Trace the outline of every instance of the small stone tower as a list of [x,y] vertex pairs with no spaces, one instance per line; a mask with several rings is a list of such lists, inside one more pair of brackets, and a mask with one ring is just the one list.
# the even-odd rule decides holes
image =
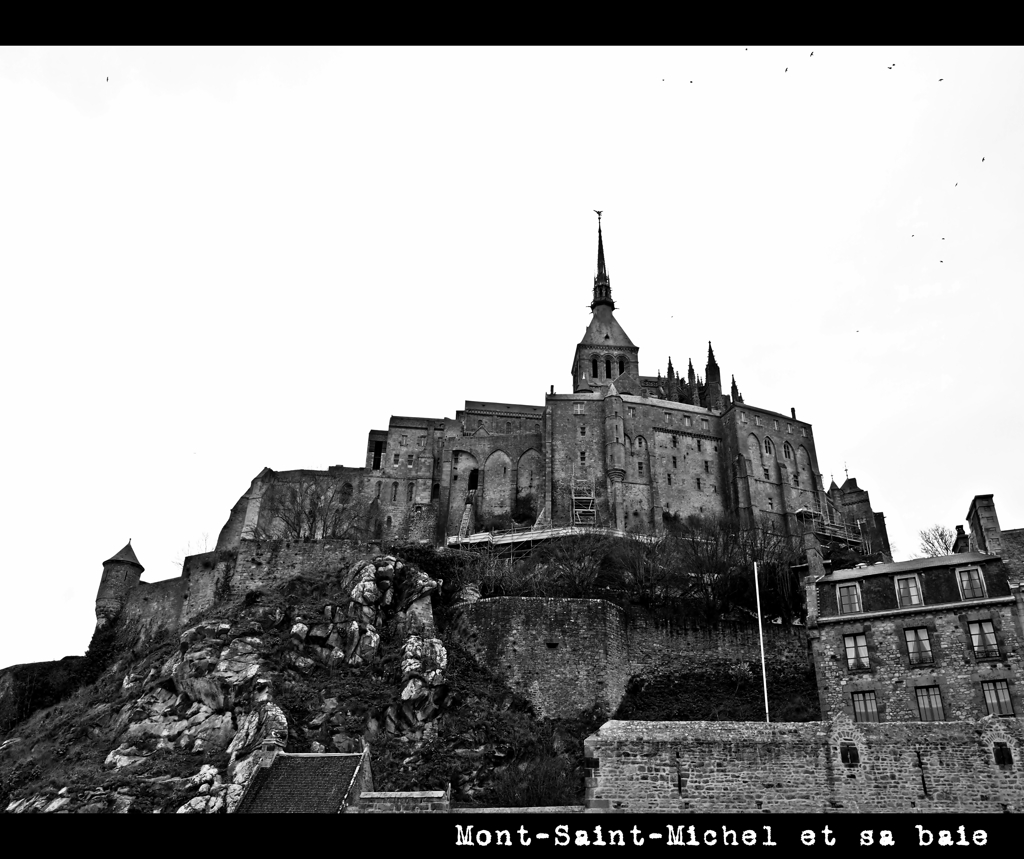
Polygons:
[[129,540],[128,544],[111,558],[103,562],[103,571],[96,601],[97,628],[104,626],[118,616],[131,590],[137,586],[144,569],[136,557]]

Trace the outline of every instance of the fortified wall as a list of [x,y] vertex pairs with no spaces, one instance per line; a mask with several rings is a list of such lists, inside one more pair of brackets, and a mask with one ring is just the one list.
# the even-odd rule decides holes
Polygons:
[[[737,667],[760,663],[760,646],[757,626],[737,623],[701,624],[693,622],[667,622],[639,613],[628,619],[620,607],[604,600],[515,597],[495,597],[464,603],[457,608],[452,635],[535,705],[544,717],[569,717],[593,706],[605,713],[614,713],[623,699],[628,682],[635,677],[650,679],[665,675],[728,671]],[[775,667],[803,671],[811,665],[805,628],[769,625],[764,628],[766,660]]]
[[785,723],[727,722],[608,722],[585,741],[587,808],[600,811],[697,813],[744,812],[1017,812],[1024,810],[1024,727],[1019,720],[987,717],[977,721],[920,723],[856,723],[841,717],[832,722]]

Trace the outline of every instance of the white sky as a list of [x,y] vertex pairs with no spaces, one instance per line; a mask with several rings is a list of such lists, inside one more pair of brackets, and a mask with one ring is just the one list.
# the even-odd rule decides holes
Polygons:
[[0,49],[0,270],[4,483],[0,511],[5,526],[0,666],[84,652],[91,633],[101,564],[131,537],[149,582],[179,574],[175,560],[214,541],[232,506],[259,470],[363,464],[368,430],[386,427],[391,414],[449,417],[468,399],[542,404],[547,387],[569,391],[571,356],[587,324],[596,253],[596,209],[604,209],[606,254],[618,319],[640,350],[641,373],[704,364],[710,338],[727,384],[733,373],[747,402],[812,422],[823,476],[842,482],[844,463],[885,515],[897,560],[915,556],[922,527],[961,524],[974,494],[994,493],[1002,528],[1024,527],[1020,333],[1024,235],[1024,52],[1019,48],[809,47],[620,48],[122,48]]

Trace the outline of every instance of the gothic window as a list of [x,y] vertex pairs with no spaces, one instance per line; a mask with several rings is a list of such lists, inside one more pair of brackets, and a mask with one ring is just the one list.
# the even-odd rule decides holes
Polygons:
[[944,713],[939,686],[922,686],[915,689],[917,702],[921,721],[925,722],[936,721],[944,721]]
[[844,643],[848,667],[852,670],[863,670],[869,668],[867,643],[865,634],[853,634],[844,636]]
[[960,588],[962,599],[978,599],[986,597],[984,582],[982,577],[980,568],[973,567],[971,568],[961,569],[957,571],[957,577]]
[[852,698],[854,709],[854,718],[856,722],[879,722],[876,695],[875,691],[868,691],[864,692],[856,692],[852,694]]
[[789,460],[792,459],[793,453],[791,445],[787,442],[784,443],[784,453],[785,459]]
[[431,500],[434,501],[439,499],[440,491],[440,483],[434,483],[432,489]]
[[391,501],[396,502],[397,500],[398,484],[396,481],[392,486],[392,490]]
[[623,374],[625,370],[625,365],[624,360],[620,358],[618,362],[618,369],[619,375]]
[[605,359],[605,372],[606,378],[611,378],[612,374],[611,363],[611,359]]
[[992,621],[986,620],[978,622],[972,622],[968,624],[974,654],[978,658],[990,658],[999,656],[999,650]]
[[407,487],[407,503],[411,503],[413,499],[414,489],[414,483],[409,483]]
[[773,455],[774,449],[772,443],[770,439],[766,437],[764,446],[765,454],[769,455]]
[[468,486],[468,490],[471,491],[478,489],[478,483],[479,473],[478,469],[474,469],[469,473]]
[[1014,715],[1012,703],[1009,690],[1008,681],[1003,680],[981,682],[987,713],[991,715]]
[[922,604],[920,584],[916,575],[896,577],[895,581],[897,592],[899,607],[913,606]]
[[592,360],[592,378],[597,379],[598,377],[598,360],[595,356]]

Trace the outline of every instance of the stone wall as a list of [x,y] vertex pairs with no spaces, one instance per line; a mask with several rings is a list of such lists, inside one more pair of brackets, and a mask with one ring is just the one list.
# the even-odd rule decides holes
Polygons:
[[128,646],[135,646],[147,642],[162,633],[175,634],[179,628],[184,596],[185,582],[184,578],[180,577],[152,583],[141,582],[130,594],[122,610],[121,619],[122,628],[132,639]]
[[[729,670],[739,665],[761,664],[760,645],[757,625],[725,622],[713,625],[684,620],[662,620],[633,608],[628,625],[629,669],[631,676],[651,678],[661,675]],[[764,624],[765,659],[771,667],[804,670],[812,665],[805,627]]]
[[379,792],[365,791],[360,795],[358,808],[352,806],[350,810],[368,813],[444,813],[450,812],[450,789],[446,791]]
[[[1006,680],[1016,716],[1024,714],[1020,686],[1014,679],[1024,675],[1024,654],[1017,629],[1015,605],[1007,599],[1003,604],[963,606],[963,610],[945,610],[904,613],[820,624],[814,644],[819,695],[823,715],[828,719],[842,713],[853,716],[853,693],[874,692],[880,721],[918,720],[917,687],[938,687],[945,719],[956,720],[979,718],[988,714],[981,685],[985,681]],[[992,621],[999,651],[998,657],[979,658],[974,654],[968,625],[971,621]],[[926,664],[911,664],[906,642],[905,629],[926,628],[933,661]],[[868,666],[852,669],[847,658],[844,636],[864,634],[868,652]]]
[[1024,811],[1024,726],[1019,719],[986,719],[966,722],[855,724],[842,717],[833,722],[787,723],[687,722],[609,722],[585,741],[587,806],[594,810],[632,812],[979,812]]
[[594,705],[606,713],[613,713],[623,697],[628,679],[626,635],[623,611],[619,607],[602,600],[506,597],[483,599],[460,607],[461,620],[454,626],[465,631],[458,637],[483,663],[505,679],[511,687],[529,699],[543,717],[571,717]]

